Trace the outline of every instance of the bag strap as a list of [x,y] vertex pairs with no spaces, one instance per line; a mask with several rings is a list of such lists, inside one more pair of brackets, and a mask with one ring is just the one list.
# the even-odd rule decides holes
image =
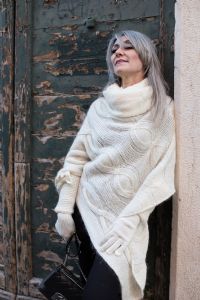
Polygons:
[[[66,248],[66,255],[63,263],[66,267],[67,262],[68,262],[69,257],[73,258],[78,257],[80,250],[80,248],[78,238],[76,233],[72,233],[74,234],[67,240],[66,246],[65,250]],[[76,253],[77,254],[71,255],[70,254],[70,250],[73,240],[75,241]],[[75,260],[74,260],[80,271],[82,276],[86,283],[86,279],[87,280],[85,275],[82,270],[80,264]]]
[[[74,234],[70,237],[69,238],[66,243],[65,250],[66,255],[64,261],[64,266],[67,262],[69,257],[77,257],[79,253],[80,249],[77,236],[76,233],[72,233]],[[70,251],[72,244],[73,240],[75,240],[76,253],[72,255],[71,253],[70,255]]]

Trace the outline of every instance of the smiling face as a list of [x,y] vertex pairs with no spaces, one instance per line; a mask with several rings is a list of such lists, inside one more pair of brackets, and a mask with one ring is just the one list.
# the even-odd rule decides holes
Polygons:
[[122,38],[117,38],[112,48],[111,63],[112,61],[114,72],[117,76],[121,78],[122,83],[122,87],[125,87],[139,82],[144,79],[144,71],[143,64],[139,56],[130,42],[125,36],[120,37]]

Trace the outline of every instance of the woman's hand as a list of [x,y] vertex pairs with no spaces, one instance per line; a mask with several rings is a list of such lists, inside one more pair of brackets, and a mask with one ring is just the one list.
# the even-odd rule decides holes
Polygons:
[[125,250],[131,241],[134,235],[135,231],[136,228],[140,220],[140,218],[136,215],[128,217],[119,217],[114,223],[111,229],[110,229],[101,243],[100,247],[101,251],[106,251],[108,255],[109,254],[114,254],[118,256],[122,255]]
[[65,213],[58,213],[57,216],[57,221],[55,225],[56,230],[60,236],[61,236],[65,239],[69,238],[75,231],[75,226],[74,221],[71,214]]

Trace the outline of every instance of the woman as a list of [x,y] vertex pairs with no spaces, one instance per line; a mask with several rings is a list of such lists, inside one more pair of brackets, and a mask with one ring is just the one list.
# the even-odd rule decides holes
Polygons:
[[[173,108],[173,102],[166,94],[164,83],[160,70],[160,65],[153,45],[150,39],[141,33],[133,31],[124,31],[116,34],[110,41],[107,52],[107,62],[109,73],[109,81],[101,96],[92,103],[84,122],[66,157],[63,168],[58,172],[55,182],[59,195],[59,200],[55,210],[58,216],[56,228],[59,234],[65,238],[69,237],[75,230],[74,220],[76,224],[76,230],[82,242],[80,261],[88,279],[83,295],[84,300],[103,299],[115,300],[120,299],[127,300],[142,299],[146,278],[146,265],[145,261],[149,238],[147,221],[150,214],[156,206],[171,196],[174,192],[175,142],[175,134]],[[75,206],[75,212],[72,218]]]

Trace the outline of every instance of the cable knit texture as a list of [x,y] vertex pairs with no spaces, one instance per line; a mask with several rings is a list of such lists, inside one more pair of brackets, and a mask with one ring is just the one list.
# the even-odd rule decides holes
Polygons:
[[[115,83],[105,89],[102,96],[93,102],[81,128],[67,156],[62,170],[59,174],[67,174],[64,180],[70,190],[73,189],[73,193],[69,192],[65,197],[74,197],[72,203],[76,201],[92,242],[94,246],[107,263],[113,268],[120,280],[123,300],[136,300],[142,298],[146,280],[146,265],[145,261],[149,237],[147,220],[154,207],[167,199],[174,193],[175,137],[173,102],[170,98],[166,96],[166,109],[160,125],[157,128],[152,119],[152,89],[146,78],[139,83],[123,89]],[[109,232],[115,235],[115,241],[119,237],[122,242],[124,237],[124,251],[120,257],[114,253],[108,254],[101,246],[105,236],[109,236]],[[68,212],[67,201],[57,205],[62,210]],[[70,182],[74,176],[78,176],[80,181],[73,186]],[[63,176],[56,179],[57,185],[62,182]]]

